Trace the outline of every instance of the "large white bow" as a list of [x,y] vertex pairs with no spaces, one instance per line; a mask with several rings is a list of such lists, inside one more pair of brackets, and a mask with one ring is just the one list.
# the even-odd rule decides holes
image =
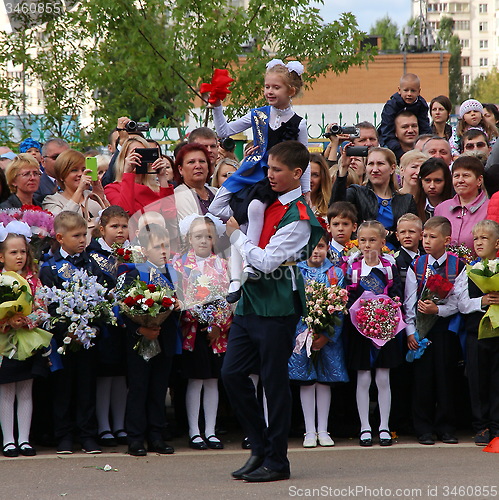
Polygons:
[[29,242],[32,235],[31,229],[27,223],[19,221],[11,221],[5,226],[0,222],[0,242],[4,242],[8,235],[9,234],[14,234],[21,235],[25,236]]

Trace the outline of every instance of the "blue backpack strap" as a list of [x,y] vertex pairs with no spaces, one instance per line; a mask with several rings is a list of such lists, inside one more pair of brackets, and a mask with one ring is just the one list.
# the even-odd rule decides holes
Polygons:
[[448,280],[454,283],[456,279],[460,272],[460,259],[456,256],[452,254],[448,253],[446,261],[446,276]]
[[428,264],[428,254],[418,257],[412,262],[411,266],[416,276],[418,287],[418,297],[422,293],[426,280],[426,272]]

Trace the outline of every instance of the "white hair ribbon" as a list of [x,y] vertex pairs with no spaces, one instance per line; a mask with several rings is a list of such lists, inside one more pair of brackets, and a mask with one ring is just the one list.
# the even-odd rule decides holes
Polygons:
[[32,235],[31,229],[28,224],[20,221],[11,221],[5,226],[0,222],[0,242],[4,242],[9,234],[16,234],[25,236],[29,242]]
[[214,223],[217,234],[220,238],[225,232],[225,226],[221,220],[217,217],[214,216],[210,213],[205,214],[207,215],[192,214],[186,217],[179,222],[179,228],[181,235],[185,237],[188,233],[192,224],[196,219],[209,218]]
[[266,64],[266,69],[269,70],[275,66],[280,65],[281,65],[287,68],[289,72],[293,71],[297,73],[298,75],[302,75],[304,71],[304,66],[298,61],[290,61],[289,63],[285,64],[282,60],[278,59],[273,59]]

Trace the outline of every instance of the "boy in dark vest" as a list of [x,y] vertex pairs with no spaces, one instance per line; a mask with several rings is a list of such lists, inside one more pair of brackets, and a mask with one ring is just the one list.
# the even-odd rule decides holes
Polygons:
[[[72,402],[76,402],[76,425],[83,450],[88,453],[100,453],[101,451],[96,441],[97,436],[96,403],[96,380],[97,352],[95,346],[88,349],[82,348],[76,351],[68,349],[61,359],[63,369],[51,373],[53,392],[54,432],[58,442],[57,454],[70,454],[73,450],[73,420],[71,416]],[[63,288],[64,282],[71,279],[74,269],[84,269],[89,276],[97,276],[100,284],[107,286],[106,279],[99,266],[86,252],[87,223],[84,218],[75,212],[63,211],[54,218],[54,229],[60,248],[40,268],[40,280],[44,286]],[[55,326],[52,330],[56,345],[52,344],[53,350],[63,345],[63,340],[67,333],[66,327]],[[56,305],[49,305],[49,313],[54,313]]]
[[[443,443],[457,444],[458,440],[454,435],[455,408],[454,401],[454,383],[460,351],[458,336],[450,330],[449,325],[452,316],[458,312],[458,301],[467,284],[467,276],[462,262],[453,254],[446,252],[446,246],[451,242],[451,224],[447,218],[435,215],[426,222],[423,229],[423,246],[426,254],[415,259],[407,271],[405,292],[406,328],[408,348],[414,350],[418,348],[418,343],[415,337],[417,312],[424,314],[439,316],[427,335],[431,343],[420,358],[414,361],[413,400],[413,425],[420,444],[431,445],[435,443],[432,435],[433,431]],[[433,274],[439,274],[454,285],[445,300],[438,305],[431,300],[421,300],[427,278]]]
[[[287,479],[291,476],[287,456],[287,444],[291,410],[291,398],[288,375],[288,360],[292,352],[295,329],[300,316],[304,314],[304,283],[295,261],[302,256],[308,257],[323,233],[323,229],[301,195],[300,179],[309,162],[309,151],[298,141],[287,141],[270,148],[268,176],[272,190],[278,193],[278,199],[266,209],[259,245],[252,244],[240,230],[235,218],[228,219],[227,228],[234,251],[240,252],[248,263],[261,274],[258,280],[244,283],[242,297],[238,304],[231,329],[227,351],[222,370],[222,377],[230,400],[245,433],[252,445],[252,455],[243,467],[231,473],[234,478],[252,482],[263,482]],[[263,410],[256,397],[254,387],[248,375],[255,372],[255,366],[259,369],[262,384],[266,395],[268,408],[268,428],[265,423]]]

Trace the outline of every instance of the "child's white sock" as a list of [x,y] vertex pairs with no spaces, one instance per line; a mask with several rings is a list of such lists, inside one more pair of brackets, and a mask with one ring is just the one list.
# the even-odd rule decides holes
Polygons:
[[[0,384],[0,424],[2,429],[3,439],[3,445],[14,442],[14,405],[16,389],[16,383]],[[16,447],[14,446],[8,448],[13,449]]]
[[17,414],[18,426],[18,443],[20,444],[29,442],[29,436],[31,424],[33,407],[32,396],[32,391],[33,379],[16,382]]
[[[203,385],[203,380],[199,379],[189,379],[186,394],[186,406],[189,428],[189,437],[191,438],[196,435],[200,435],[199,426],[199,416],[201,392]],[[198,437],[192,442],[198,443],[202,442],[202,438]]]
[[[203,381],[203,404],[205,419],[205,436],[207,437],[215,435],[215,429],[219,398],[218,385],[218,381],[215,377],[211,379],[207,379]],[[216,439],[212,439],[213,442]]]

